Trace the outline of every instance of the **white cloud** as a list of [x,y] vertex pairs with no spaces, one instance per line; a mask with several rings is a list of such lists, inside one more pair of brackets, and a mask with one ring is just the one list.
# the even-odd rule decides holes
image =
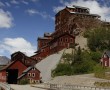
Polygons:
[[34,9],[29,9],[25,11],[30,15],[39,15],[44,18],[49,18],[53,20],[54,20],[54,17],[51,16],[45,12],[40,12]]
[[29,3],[23,0],[22,3],[28,5]]
[[9,52],[11,54],[15,52],[20,51],[25,53],[30,56],[31,55],[33,55],[36,49],[35,46],[34,46],[29,42],[23,38],[5,38],[1,44],[0,42],[0,53],[1,55],[6,52]]
[[106,5],[101,6],[99,2],[95,0],[79,0],[67,2],[68,1],[64,2],[63,0],[60,0],[60,2],[62,5],[63,6],[54,7],[53,10],[54,12],[58,12],[59,11],[63,8],[65,8],[65,6],[70,6],[75,5],[82,6],[90,8],[90,13],[95,14],[99,14],[102,18],[102,20],[106,20],[105,19],[109,21],[110,21],[110,14],[109,10],[110,12],[110,7],[106,7],[108,6]]
[[13,4],[18,4],[20,3],[16,0],[11,0],[10,2]]
[[8,11],[5,12],[4,10],[0,9],[0,28],[9,28],[13,26],[13,22],[12,24],[13,18],[10,12]]

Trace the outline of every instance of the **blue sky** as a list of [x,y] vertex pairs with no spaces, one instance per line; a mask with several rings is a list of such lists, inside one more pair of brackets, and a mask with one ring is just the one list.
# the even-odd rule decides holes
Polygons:
[[109,19],[110,17],[110,4],[109,0],[0,0],[0,55],[4,55],[8,57],[10,57],[10,54],[17,51],[21,51],[25,53],[30,56],[31,54],[32,56],[37,49],[37,37],[39,36],[43,36],[44,32],[53,32],[54,30],[54,17],[57,12],[62,9],[67,5],[71,6],[72,5],[74,4],[75,5],[85,6],[91,9],[91,13],[93,13],[98,14],[102,16],[102,20],[110,21]]

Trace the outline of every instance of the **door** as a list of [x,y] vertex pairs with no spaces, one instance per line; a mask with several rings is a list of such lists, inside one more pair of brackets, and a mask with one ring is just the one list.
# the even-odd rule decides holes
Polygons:
[[7,72],[7,83],[10,84],[17,84],[18,73],[18,69],[10,69],[6,70]]

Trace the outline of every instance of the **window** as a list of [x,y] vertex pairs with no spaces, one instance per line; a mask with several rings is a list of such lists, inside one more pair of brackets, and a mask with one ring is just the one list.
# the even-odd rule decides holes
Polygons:
[[32,73],[32,77],[35,77],[35,73]]
[[42,52],[45,52],[45,49],[42,49]]
[[31,73],[28,73],[29,78],[31,75]]
[[68,39],[66,37],[65,41],[68,42]]

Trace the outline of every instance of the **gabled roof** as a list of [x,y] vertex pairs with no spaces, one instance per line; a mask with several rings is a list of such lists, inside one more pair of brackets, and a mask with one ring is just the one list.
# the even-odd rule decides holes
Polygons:
[[110,51],[105,51],[104,54],[106,54],[109,58],[110,56]]
[[0,71],[5,70],[15,63],[15,62],[20,61],[23,65],[27,67],[25,64],[23,64],[20,60],[16,60],[11,62],[10,63],[3,67]]
[[72,12],[68,11],[72,14],[77,14],[82,15],[93,16],[102,17],[100,15],[96,14],[85,13],[73,12]]
[[[29,57],[23,53],[19,51],[14,53],[11,55],[13,57],[17,55],[18,54],[22,55],[24,57],[21,59],[26,59],[24,60],[30,59],[36,61],[34,58],[30,57]],[[12,58],[11,58],[12,60],[14,59]]]
[[44,33],[44,37],[50,37],[51,35],[51,33]]
[[23,52],[19,51],[16,52],[11,54],[11,56],[15,56],[16,54],[20,54],[25,55]]

